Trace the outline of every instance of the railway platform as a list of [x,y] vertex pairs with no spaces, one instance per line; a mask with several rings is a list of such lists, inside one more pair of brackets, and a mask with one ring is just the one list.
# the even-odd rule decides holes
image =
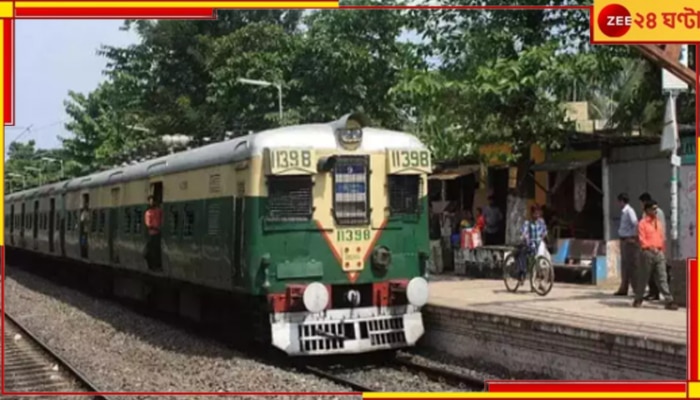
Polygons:
[[623,298],[612,296],[613,289],[578,285],[556,284],[547,297],[541,297],[529,291],[529,284],[515,293],[509,293],[501,280],[441,279],[437,277],[431,283],[431,296],[424,315],[426,330],[423,345],[461,359],[473,360],[506,369],[517,375],[564,379],[686,379],[687,351],[687,320],[685,307],[675,311],[665,310],[661,304],[645,302],[642,308],[631,308],[632,297]]

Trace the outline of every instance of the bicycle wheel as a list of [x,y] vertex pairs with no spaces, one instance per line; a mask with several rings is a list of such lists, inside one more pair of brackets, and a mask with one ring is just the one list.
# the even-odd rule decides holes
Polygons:
[[547,258],[539,256],[535,258],[535,259],[530,278],[530,282],[531,286],[536,293],[541,296],[545,296],[550,292],[553,287],[554,281],[554,270],[553,266]]
[[509,292],[516,292],[522,283],[521,279],[519,277],[519,273],[515,257],[511,254],[505,257],[502,264],[503,268],[503,277],[506,288]]

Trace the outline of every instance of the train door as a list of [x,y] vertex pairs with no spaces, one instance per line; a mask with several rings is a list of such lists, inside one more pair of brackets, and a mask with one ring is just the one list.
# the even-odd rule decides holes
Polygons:
[[66,205],[66,195],[62,193],[61,198],[61,212],[59,224],[59,242],[61,255],[64,256],[66,255],[65,250],[65,234],[67,221],[66,220],[67,216]]
[[55,246],[54,242],[55,234],[55,212],[56,214],[55,205],[55,199],[53,196],[50,200],[49,216],[48,225],[48,230],[49,250],[52,254],[55,250]]
[[88,193],[84,193],[82,196],[82,205],[81,210],[79,214],[79,227],[80,249],[81,258],[88,258],[88,232],[90,228],[90,206],[89,204],[90,198]]
[[160,217],[158,233],[152,235],[153,231],[147,229],[148,239],[147,237],[146,259],[149,270],[162,271],[162,239],[161,235],[162,223],[162,212],[163,190],[163,184],[160,180],[156,182],[152,182],[150,186],[150,194],[153,198],[154,204],[160,211]]
[[119,263],[118,253],[116,250],[115,242],[117,238],[119,230],[119,223],[118,225],[119,217],[120,193],[120,188],[111,188],[111,206],[109,210],[108,223],[108,244],[110,261],[113,263]]
[[10,243],[14,245],[14,238],[15,218],[15,207],[13,203],[10,208],[10,222],[9,220],[10,226]]
[[236,286],[240,286],[243,281],[245,268],[244,227],[245,212],[244,207],[245,183],[238,183],[237,191],[234,202],[234,214],[233,250],[234,277],[233,281]]
[[26,214],[26,209],[25,204],[26,203],[22,202],[21,209],[21,215],[20,236],[20,246],[24,246],[25,227],[27,227]]
[[34,203],[34,207],[32,221],[32,231],[33,229],[32,235],[34,240],[33,243],[34,247],[36,247],[38,235],[39,223],[39,201],[35,199]]

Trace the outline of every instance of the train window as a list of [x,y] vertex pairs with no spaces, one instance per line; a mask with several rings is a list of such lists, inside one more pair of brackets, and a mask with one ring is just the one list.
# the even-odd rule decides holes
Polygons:
[[124,211],[124,233],[131,233],[132,222],[130,209],[126,208]]
[[180,214],[178,210],[174,207],[173,206],[170,213],[171,215],[171,234],[174,236],[179,235],[180,231]]
[[106,222],[106,217],[105,212],[104,210],[100,210],[99,223],[98,230],[100,233],[104,233],[105,226]]
[[97,211],[93,210],[91,213],[90,224],[90,228],[91,232],[96,232],[98,219]]
[[333,171],[334,185],[334,204],[333,208],[335,219],[339,224],[348,225],[367,224],[369,220],[369,156],[342,156],[337,158]]
[[208,208],[208,219],[207,224],[208,234],[213,236],[218,235],[219,231],[220,215],[220,204],[211,204]]
[[138,234],[142,232],[141,214],[140,209],[141,208],[135,208],[133,213],[134,217],[133,222],[134,229],[133,227],[133,232]]
[[185,218],[184,223],[183,236],[193,236],[194,227],[195,221],[195,214],[193,210],[189,206],[185,206]]
[[311,176],[269,176],[268,180],[267,219],[273,221],[301,221],[310,220],[313,212],[312,203],[313,196],[312,194],[313,182]]
[[419,198],[421,183],[421,179],[419,175],[390,175],[388,178],[389,207],[391,215],[414,215],[420,212]]

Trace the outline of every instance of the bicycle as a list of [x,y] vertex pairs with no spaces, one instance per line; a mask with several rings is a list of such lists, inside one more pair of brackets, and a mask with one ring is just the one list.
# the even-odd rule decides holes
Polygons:
[[[509,292],[515,293],[529,275],[531,290],[541,296],[545,296],[550,292],[553,287],[554,279],[554,269],[550,261],[545,257],[528,255],[526,270],[523,274],[517,264],[517,257],[521,251],[525,251],[523,244],[516,247],[516,251],[509,254],[503,261],[503,277],[506,288]],[[510,284],[509,282],[512,278],[516,283]]]

